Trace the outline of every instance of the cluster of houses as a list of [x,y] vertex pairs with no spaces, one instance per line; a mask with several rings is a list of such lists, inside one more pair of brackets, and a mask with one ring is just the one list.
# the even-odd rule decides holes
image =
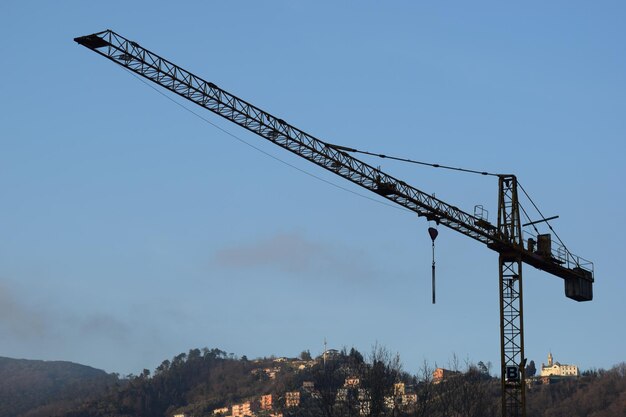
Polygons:
[[[261,414],[270,417],[283,417],[283,412],[277,410],[291,410],[296,411],[300,406],[303,395],[309,395],[313,398],[319,399],[320,395],[312,381],[304,381],[301,390],[286,392],[279,398],[272,394],[266,394],[252,400],[213,410],[213,415],[217,417],[254,417]],[[349,402],[353,403],[358,410],[360,415],[370,415],[371,399],[368,389],[361,387],[361,380],[356,377],[348,377],[341,388],[337,392],[335,398],[335,405],[339,407]],[[417,403],[417,394],[408,392],[404,383],[395,383],[393,395],[385,397],[385,406],[389,408],[396,407],[406,409]],[[176,415],[173,417],[190,417],[183,415]]]
[[[339,406],[352,401],[357,407],[360,415],[369,415],[371,410],[371,397],[368,389],[361,387],[361,380],[355,377],[345,378],[344,386],[338,390],[335,399],[335,404]],[[399,409],[408,410],[417,403],[417,394],[409,391],[403,382],[394,383],[392,395],[385,396],[384,401],[385,408],[392,409],[396,408]]]
[[[278,373],[280,373],[282,369],[281,366],[288,365],[292,369],[299,371],[309,368],[313,367],[317,362],[316,360],[302,360],[292,359],[282,357],[273,360],[275,366],[262,368],[257,368],[252,370],[251,373],[256,376],[264,376],[270,379],[275,379]],[[261,362],[260,360],[254,362]]]
[[[232,406],[220,408],[213,410],[213,415],[217,417],[253,417],[259,414],[263,413],[263,415],[270,417],[283,417],[283,413],[275,410],[276,400],[275,396],[271,394],[266,394],[257,399],[237,404],[233,404]],[[284,402],[286,408],[297,408],[300,404],[300,391],[294,391],[285,393]],[[181,417],[189,417],[187,416],[178,416]]]
[[[305,398],[320,400],[321,396],[313,381],[303,381],[300,390],[286,392],[280,395],[272,394],[267,394],[236,404],[225,407],[214,409],[212,413],[214,417],[283,417],[285,412],[288,415],[295,415]],[[357,377],[346,377],[342,387],[337,390],[334,400],[337,407],[345,406],[349,404],[357,408],[360,415],[370,415],[371,397],[369,391],[362,386],[361,380]],[[251,370],[252,374],[260,378],[275,379],[279,373],[287,367],[293,370],[303,370],[313,367],[316,363],[332,360],[339,356],[339,352],[329,348],[322,356],[311,360],[301,360],[285,358],[274,359],[272,366],[261,367]],[[404,383],[395,383],[393,389],[393,394],[385,398],[385,405],[390,408],[399,407],[405,409],[417,403],[417,394],[408,391]],[[173,417],[192,417],[184,414],[178,414]]]
[[[213,416],[218,417],[255,417],[259,415],[266,417],[283,417],[283,411],[293,414],[297,414],[297,408],[301,406],[302,399],[306,396],[316,399],[321,399],[313,381],[304,381],[300,390],[287,392],[279,397],[273,394],[266,394],[254,399],[213,410]],[[335,406],[340,407],[349,403],[357,408],[361,416],[369,415],[371,410],[371,398],[369,390],[363,387],[358,377],[346,377],[342,387],[337,390],[335,398]],[[542,364],[540,376],[534,379],[533,383],[550,383],[557,379],[580,376],[578,367],[574,365],[561,364],[554,361],[551,352],[548,357],[548,365]],[[393,394],[385,397],[385,406],[389,409],[397,409],[408,411],[417,403],[417,394],[400,382],[393,385]],[[255,369],[250,372],[254,375],[274,379],[281,370],[281,366],[287,365],[291,368],[301,370],[315,366],[316,360],[307,361],[282,358],[274,359],[275,366]],[[436,384],[462,373],[441,368],[436,368],[433,373],[432,383]],[[185,414],[177,414],[172,417],[192,417]],[[328,358],[324,354],[323,361]]]

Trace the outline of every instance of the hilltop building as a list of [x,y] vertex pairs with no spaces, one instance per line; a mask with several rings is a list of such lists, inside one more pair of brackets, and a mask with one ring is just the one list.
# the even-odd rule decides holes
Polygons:
[[542,363],[540,374],[541,377],[549,377],[553,376],[560,377],[577,377],[580,375],[578,366],[574,365],[562,364],[558,362],[554,362],[552,353],[550,352],[548,356],[548,364],[546,365]]
[[318,362],[320,360],[325,363],[326,361],[335,360],[340,357],[340,353],[338,350],[334,349],[325,349],[321,356],[317,357]]

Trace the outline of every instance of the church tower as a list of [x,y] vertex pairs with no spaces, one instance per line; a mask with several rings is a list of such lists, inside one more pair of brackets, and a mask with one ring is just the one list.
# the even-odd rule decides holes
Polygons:
[[580,372],[577,365],[571,365],[555,362],[553,356],[551,352],[549,352],[548,357],[548,363],[546,367],[543,363],[541,369],[541,376],[544,377],[576,377],[580,376]]

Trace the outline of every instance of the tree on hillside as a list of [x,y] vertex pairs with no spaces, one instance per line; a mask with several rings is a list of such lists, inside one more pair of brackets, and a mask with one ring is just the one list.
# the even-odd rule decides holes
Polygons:
[[370,415],[375,417],[384,415],[386,406],[385,398],[394,396],[394,384],[401,381],[402,368],[399,355],[393,355],[385,348],[377,344],[372,349],[370,356],[370,363],[365,374],[364,386],[369,389],[370,399]]
[[351,349],[349,353],[349,357],[353,365],[358,366],[362,365],[364,363],[364,359],[362,354],[357,350],[355,348],[351,348]]
[[526,377],[531,377],[535,376],[536,372],[536,366],[534,360],[531,360],[529,364],[526,366],[525,371]]

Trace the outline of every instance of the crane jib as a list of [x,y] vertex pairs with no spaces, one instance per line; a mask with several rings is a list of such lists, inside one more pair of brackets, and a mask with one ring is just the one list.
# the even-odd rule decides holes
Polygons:
[[590,262],[580,263],[578,258],[555,263],[551,257],[539,257],[524,246],[523,242],[514,242],[502,233],[497,227],[485,220],[471,215],[412,186],[346,153],[350,148],[327,143],[299,129],[242,99],[197,76],[152,52],[110,30],[74,38],[76,42],[143,77],[298,155],[350,181],[418,214],[483,243],[491,249],[501,253],[514,253],[526,263],[565,279],[574,278],[593,282],[593,271]]
[[76,42],[87,47],[134,72],[219,115],[353,182],[426,217],[436,219],[445,225],[484,243],[489,243],[496,238],[494,226],[411,186],[374,167],[349,155],[332,145],[326,143],[218,87],[213,83],[204,80],[112,31],[104,31],[90,35],[74,38]]

